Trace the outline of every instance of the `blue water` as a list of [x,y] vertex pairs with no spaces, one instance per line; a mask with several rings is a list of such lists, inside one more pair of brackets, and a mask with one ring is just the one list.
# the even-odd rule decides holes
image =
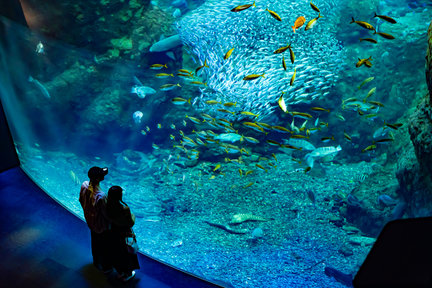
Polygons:
[[[137,218],[134,229],[143,252],[186,270],[212,280],[221,280],[236,287],[344,287],[341,283],[323,274],[326,265],[354,276],[367,254],[381,227],[370,227],[350,217],[350,205],[358,205],[376,212],[384,219],[390,219],[393,207],[378,207],[379,192],[397,182],[393,172],[397,156],[409,141],[404,114],[427,93],[423,70],[428,28],[431,16],[427,2],[413,1],[350,2],[346,1],[314,1],[322,16],[310,30],[304,30],[307,23],[319,14],[306,2],[256,1],[256,6],[240,12],[229,12],[235,6],[249,4],[242,1],[175,1],[154,1],[144,8],[132,1],[128,6],[119,6],[114,18],[129,19],[117,25],[130,32],[119,32],[115,38],[103,33],[90,33],[78,45],[51,39],[36,18],[29,20],[31,30],[5,21],[7,42],[1,46],[3,71],[1,97],[23,168],[49,194],[78,216],[83,217],[78,200],[79,188],[91,166],[109,167],[110,171],[101,188],[106,191],[113,185],[123,186],[125,194],[124,198]],[[79,23],[89,31],[101,26],[116,31],[108,15],[114,11],[110,3],[94,8],[99,14],[93,25],[85,26],[86,11]],[[249,221],[236,225],[228,225],[235,214],[253,214],[269,221]],[[391,34],[395,39],[386,39],[350,21],[352,17],[373,25],[378,32]],[[299,16],[305,16],[307,22],[294,33],[291,27]],[[394,18],[398,23],[392,24],[373,17],[374,12]],[[244,234],[232,234],[207,222],[225,225],[230,229],[242,230]],[[289,45],[296,59],[292,62],[289,48],[279,55],[273,52]],[[370,67],[356,67],[358,60],[370,58]],[[374,38],[378,43],[360,42],[358,38]],[[283,21],[276,20],[265,8],[278,14]],[[398,200],[397,191],[389,189],[389,196]],[[157,70],[149,68],[154,64],[167,65]],[[242,79],[253,74],[262,75],[252,80]],[[64,28],[57,37],[68,37]],[[403,125],[394,129],[384,123]],[[281,95],[288,114],[282,110]],[[181,17],[161,17],[175,13]],[[364,80],[372,77],[370,81],[358,88]],[[381,139],[387,139],[384,145],[376,142]]]

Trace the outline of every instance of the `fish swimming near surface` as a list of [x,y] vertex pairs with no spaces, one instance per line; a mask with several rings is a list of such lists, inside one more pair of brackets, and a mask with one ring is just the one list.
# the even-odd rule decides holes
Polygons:
[[293,24],[292,28],[294,33],[295,33],[296,29],[301,28],[304,24],[306,21],[305,17],[303,16],[301,16],[299,17],[295,20],[294,26]]

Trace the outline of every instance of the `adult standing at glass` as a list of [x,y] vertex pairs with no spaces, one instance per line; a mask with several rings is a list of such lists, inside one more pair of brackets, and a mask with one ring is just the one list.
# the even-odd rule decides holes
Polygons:
[[122,199],[122,195],[123,189],[119,186],[113,186],[108,190],[107,209],[107,214],[112,224],[112,248],[111,250],[113,262],[113,266],[119,274],[119,277],[125,282],[129,280],[135,276],[135,270],[140,268],[137,255],[135,252],[131,253],[128,248],[126,241],[126,237],[135,237],[132,228],[135,222],[135,215],[130,210],[128,206]]
[[112,271],[111,257],[109,251],[111,243],[110,227],[110,223],[106,215],[106,194],[100,189],[100,183],[108,173],[108,168],[101,168],[96,166],[89,169],[88,174],[90,181],[84,181],[81,187],[79,200],[83,209],[85,218],[88,226],[91,232],[91,246],[93,258],[93,264],[100,270],[107,274]]

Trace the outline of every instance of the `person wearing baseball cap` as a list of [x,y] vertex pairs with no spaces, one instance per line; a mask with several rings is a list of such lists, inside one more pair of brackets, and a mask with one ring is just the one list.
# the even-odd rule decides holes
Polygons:
[[88,169],[88,176],[91,181],[85,181],[81,186],[79,200],[84,212],[84,216],[91,233],[91,246],[93,259],[93,263],[98,269],[103,271],[105,274],[109,274],[112,270],[112,263],[109,251],[108,251],[111,243],[110,226],[110,222],[106,214],[106,195],[100,187],[100,183],[108,173],[108,168],[103,168],[95,166]]

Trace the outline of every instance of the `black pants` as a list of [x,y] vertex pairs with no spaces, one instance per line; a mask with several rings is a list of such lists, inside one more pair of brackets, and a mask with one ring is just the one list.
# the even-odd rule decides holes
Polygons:
[[93,259],[93,263],[98,269],[103,270],[107,270],[112,268],[112,258],[110,254],[110,248],[112,241],[111,231],[105,231],[101,233],[96,233],[93,231],[91,231],[91,244]]
[[113,264],[114,268],[116,269],[118,273],[124,273],[128,275],[133,271],[140,268],[137,255],[129,253],[126,245],[124,233],[117,233],[113,231],[112,234],[112,247],[111,252]]

